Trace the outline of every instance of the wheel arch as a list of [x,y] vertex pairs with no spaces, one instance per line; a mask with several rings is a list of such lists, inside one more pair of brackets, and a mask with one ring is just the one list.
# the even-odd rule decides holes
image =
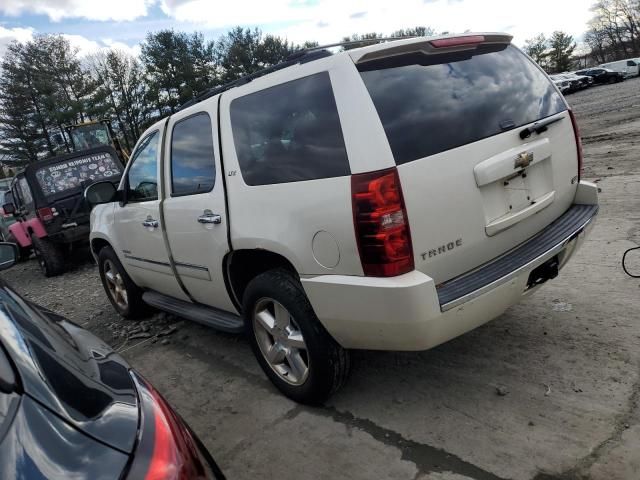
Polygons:
[[229,292],[231,299],[240,313],[242,310],[242,299],[247,286],[252,279],[264,272],[277,268],[282,268],[291,272],[297,276],[299,275],[292,262],[282,255],[269,250],[261,249],[242,249],[235,250],[226,255],[224,262],[224,275],[226,286]]

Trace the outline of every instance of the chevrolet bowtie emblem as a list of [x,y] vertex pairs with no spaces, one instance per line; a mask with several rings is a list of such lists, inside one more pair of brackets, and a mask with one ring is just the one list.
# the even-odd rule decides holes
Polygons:
[[515,160],[514,165],[514,169],[525,168],[529,166],[533,161],[533,153],[531,152],[523,152],[518,155]]

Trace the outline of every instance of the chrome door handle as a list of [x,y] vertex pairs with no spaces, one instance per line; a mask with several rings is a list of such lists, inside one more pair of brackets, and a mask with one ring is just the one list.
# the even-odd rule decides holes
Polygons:
[[222,220],[222,216],[218,214],[209,213],[201,215],[197,219],[197,221],[202,224],[221,224]]
[[159,224],[158,220],[154,220],[153,218],[149,216],[146,220],[142,222],[142,225],[147,228],[156,228],[160,225]]

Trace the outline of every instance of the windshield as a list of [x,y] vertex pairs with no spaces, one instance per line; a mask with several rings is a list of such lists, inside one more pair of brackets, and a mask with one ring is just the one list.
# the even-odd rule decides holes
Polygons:
[[83,185],[87,185],[94,182],[116,176],[121,175],[121,167],[118,161],[108,152],[101,152],[96,154],[79,157],[63,162],[45,166],[37,170],[35,174],[39,184],[45,196],[47,196],[70,190]]
[[102,146],[109,146],[111,144],[108,132],[106,128],[103,124],[94,124],[85,126],[77,127],[71,130],[71,135],[73,142],[73,144],[77,150],[92,148]]

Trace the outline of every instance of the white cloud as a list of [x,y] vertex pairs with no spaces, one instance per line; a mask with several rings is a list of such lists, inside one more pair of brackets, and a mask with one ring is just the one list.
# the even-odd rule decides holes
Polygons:
[[7,47],[10,42],[16,40],[20,42],[24,42],[29,40],[33,37],[34,31],[32,28],[6,28],[0,25],[0,58],[2,58]]
[[506,31],[514,35],[514,42],[522,46],[525,40],[541,32],[549,34],[555,30],[562,30],[579,37],[587,28],[586,24],[590,17],[589,2],[585,0],[537,0],[534,4],[522,1],[488,0],[397,0],[393,2],[386,0],[319,0],[312,2],[305,0],[250,0],[226,2],[223,6],[211,0],[160,0],[162,11],[179,21],[199,24],[204,28],[227,28],[234,25],[262,26],[265,31],[283,35],[296,43],[314,39],[324,44],[334,42],[349,34],[369,32],[389,33],[397,29],[421,25],[433,27],[438,31],[463,32],[467,30],[478,31]]
[[24,13],[46,14],[52,21],[57,22],[65,18],[85,18],[91,20],[99,20],[104,21],[109,20],[120,21],[133,20],[146,15],[149,7],[156,0],[110,0],[106,1],[86,0],[1,0],[0,5],[0,13],[10,16],[18,16]]
[[106,39],[102,39],[102,41],[105,45],[104,49],[112,49],[116,50],[121,51],[130,55],[136,57],[140,55],[141,48],[139,44],[133,45],[135,46],[130,46],[122,42],[112,40],[113,39]]

